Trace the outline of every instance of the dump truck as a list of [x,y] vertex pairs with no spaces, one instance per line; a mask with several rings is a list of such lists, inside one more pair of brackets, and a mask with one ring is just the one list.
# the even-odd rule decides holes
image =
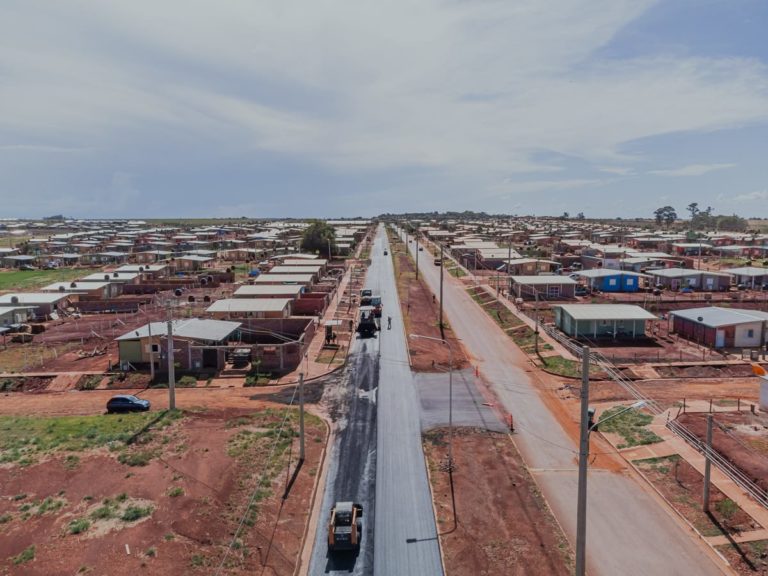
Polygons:
[[362,522],[363,508],[360,504],[351,502],[337,502],[331,510],[330,519],[328,529],[328,548],[330,552],[347,551],[359,551],[362,535]]
[[379,329],[379,323],[376,317],[374,307],[370,306],[361,306],[360,311],[360,316],[357,327],[357,331],[361,337],[372,337]]

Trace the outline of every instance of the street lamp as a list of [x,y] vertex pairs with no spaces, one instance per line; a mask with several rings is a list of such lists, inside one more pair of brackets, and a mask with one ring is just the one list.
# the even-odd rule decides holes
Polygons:
[[589,407],[589,369],[590,353],[589,348],[585,346],[582,350],[582,372],[580,442],[578,478],[577,522],[576,535],[576,565],[575,572],[576,576],[585,576],[586,568],[586,525],[587,503],[587,475],[589,452],[589,438],[591,431],[596,430],[600,424],[617,417],[631,410],[641,408],[648,403],[644,400],[636,402],[630,406],[597,422],[592,421],[594,413]]
[[443,338],[440,338],[415,334],[410,334],[409,337],[416,339],[425,339],[440,342],[446,346],[447,346],[449,353],[449,434],[448,457],[448,469],[450,473],[453,469],[452,448],[453,435],[452,416],[452,373],[453,369],[452,354],[452,348],[448,341]]

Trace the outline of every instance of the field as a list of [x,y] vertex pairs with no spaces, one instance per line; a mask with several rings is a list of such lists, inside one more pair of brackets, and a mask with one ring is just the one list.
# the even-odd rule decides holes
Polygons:
[[538,576],[565,576],[572,573],[572,553],[566,540],[513,444],[506,435],[474,429],[458,428],[454,433],[453,456],[456,470],[451,475],[443,465],[446,451],[446,429],[433,430],[425,435],[424,443],[437,517],[439,535],[443,551],[447,576],[467,576],[500,574]]
[[222,563],[227,575],[262,573],[288,576],[294,572],[302,539],[314,480],[326,433],[325,425],[314,417],[307,417],[307,458],[283,500],[289,478],[289,460],[295,469],[296,435],[295,414],[292,410],[281,433],[285,409],[252,402],[248,409],[199,409],[167,414],[131,442],[135,434],[162,413],[118,416],[0,417],[0,457],[5,463],[0,469],[0,573],[37,575],[81,573],[131,575],[140,572],[159,574],[209,574]]
[[60,282],[74,280],[94,272],[94,269],[88,268],[61,268],[52,270],[8,271],[0,271],[0,292],[19,290],[24,290],[28,291],[56,282]]

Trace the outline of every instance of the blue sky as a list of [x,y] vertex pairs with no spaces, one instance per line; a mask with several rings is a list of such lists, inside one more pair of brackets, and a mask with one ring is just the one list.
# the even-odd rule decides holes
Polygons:
[[59,213],[77,217],[245,216],[256,217],[351,216],[417,210],[472,210],[538,215],[582,212],[593,217],[650,216],[656,207],[671,203],[681,214],[690,202],[748,216],[768,217],[768,41],[768,3],[758,0],[422,0],[289,2],[260,0],[181,0],[120,2],[4,0],[0,12],[0,217],[38,217]]

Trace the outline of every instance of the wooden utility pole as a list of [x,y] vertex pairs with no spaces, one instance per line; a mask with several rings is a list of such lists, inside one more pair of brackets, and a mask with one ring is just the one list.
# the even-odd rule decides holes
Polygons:
[[299,459],[302,463],[305,459],[305,430],[304,407],[304,376],[303,372],[299,374],[299,401],[300,409],[299,420],[300,446]]
[[168,358],[168,374],[169,396],[169,410],[175,410],[175,361],[174,354],[173,331],[172,304],[168,299],[167,306],[168,317],[167,322],[167,342],[168,348],[167,352]]
[[443,319],[443,294],[444,272],[443,245],[441,242],[440,247],[440,279],[439,290],[440,294],[439,311],[439,324],[441,336],[443,340],[445,339]]
[[713,416],[712,414],[707,414],[707,428],[706,443],[707,449],[706,454],[704,480],[703,507],[704,513],[709,513],[710,495],[711,460],[710,456],[712,448]]

